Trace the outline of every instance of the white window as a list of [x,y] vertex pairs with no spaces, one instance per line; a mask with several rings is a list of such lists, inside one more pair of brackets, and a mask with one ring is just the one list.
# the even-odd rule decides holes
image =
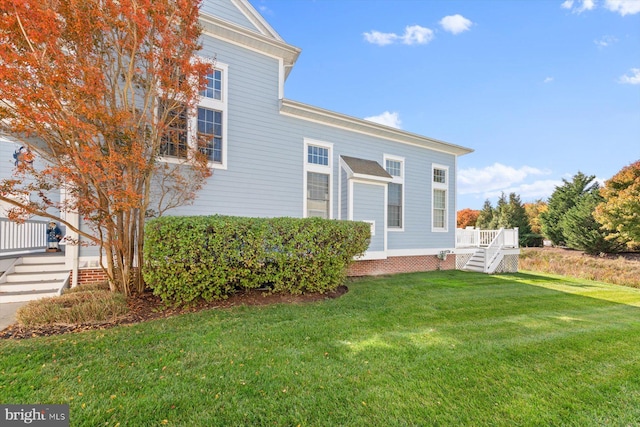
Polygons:
[[305,139],[304,146],[304,186],[305,192],[304,203],[304,217],[313,217],[332,218],[332,144],[315,140]]
[[[199,150],[206,155],[212,168],[227,169],[227,82],[228,66],[216,62],[215,67],[207,76],[207,81],[205,89],[201,91],[197,108],[193,112],[183,109],[172,112],[169,118],[169,128],[162,140],[160,153],[165,161],[172,162],[177,162],[187,157],[188,147],[192,140],[197,144]],[[190,138],[193,134],[197,138]],[[164,108],[160,105],[160,109]]]
[[206,77],[206,84],[205,89],[200,92],[200,96],[211,99],[222,100],[222,70],[218,69],[214,69],[209,72]]
[[448,231],[448,225],[447,220],[448,216],[448,206],[447,202],[448,198],[448,167],[434,164],[432,167],[432,231]]
[[388,184],[387,205],[387,225],[389,230],[402,231],[404,226],[404,158],[387,155],[384,155],[385,170],[392,176],[393,180]]
[[442,167],[435,167],[434,165],[433,170],[433,182],[439,184],[445,184],[446,186],[447,180],[446,182],[447,174],[447,169]]

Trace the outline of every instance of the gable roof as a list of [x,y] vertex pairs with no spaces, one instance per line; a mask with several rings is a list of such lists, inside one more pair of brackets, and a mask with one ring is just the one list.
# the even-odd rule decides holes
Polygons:
[[248,0],[230,0],[246,17],[264,36],[271,37],[279,41],[284,42],[281,36],[275,31],[255,8],[250,4]]
[[285,71],[285,78],[288,76],[302,50],[285,42],[282,38],[264,19],[247,0],[226,0],[234,7],[241,12],[252,25],[253,29],[211,13],[215,6],[201,8],[199,19],[204,34],[235,44],[252,49],[275,58],[282,58]]

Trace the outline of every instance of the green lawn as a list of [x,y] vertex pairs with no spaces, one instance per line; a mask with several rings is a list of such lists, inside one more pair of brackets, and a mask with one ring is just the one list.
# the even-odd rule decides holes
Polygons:
[[185,426],[277,426],[514,425],[627,426],[640,425],[640,290],[532,274],[490,276],[456,271],[448,271],[366,279],[350,283],[350,292],[339,299],[302,305],[250,307],[208,311],[102,331],[0,343],[0,403],[70,403],[72,426],[150,426],[163,424]]

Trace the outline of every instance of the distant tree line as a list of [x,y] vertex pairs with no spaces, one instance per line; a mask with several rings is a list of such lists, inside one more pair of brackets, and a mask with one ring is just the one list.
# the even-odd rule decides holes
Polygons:
[[557,187],[547,201],[539,200],[533,203],[522,203],[519,195],[512,193],[507,197],[503,192],[495,207],[486,199],[482,210],[463,209],[458,214],[458,228],[473,226],[482,229],[519,228],[520,246],[542,246],[543,239],[549,239],[553,245],[562,246],[584,251],[589,254],[614,253],[626,250],[640,250],[640,160],[625,167],[610,179],[601,187],[593,175],[589,176],[579,172],[569,180],[563,179],[563,184]]

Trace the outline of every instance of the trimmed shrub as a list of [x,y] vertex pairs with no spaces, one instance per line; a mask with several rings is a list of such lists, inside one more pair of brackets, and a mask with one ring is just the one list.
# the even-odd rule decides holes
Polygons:
[[353,257],[364,253],[369,243],[370,224],[350,221],[325,220],[318,218],[254,218],[219,216],[203,217],[162,217],[147,222],[145,229],[145,265],[143,271],[144,279],[149,287],[166,302],[177,304],[186,304],[201,299],[207,300],[223,299],[238,290],[257,288],[267,288],[274,292],[297,294],[308,292],[326,292],[334,289],[341,284],[345,277],[347,268]]

